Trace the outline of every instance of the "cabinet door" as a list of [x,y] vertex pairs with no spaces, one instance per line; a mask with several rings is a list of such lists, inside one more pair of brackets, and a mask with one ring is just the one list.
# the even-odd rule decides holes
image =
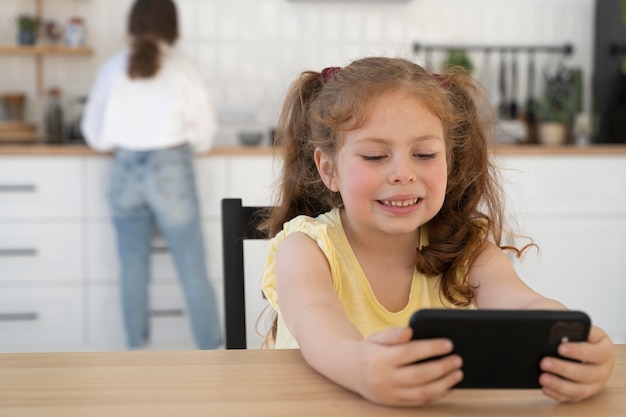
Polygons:
[[108,198],[108,193],[110,180],[111,164],[111,158],[103,156],[91,156],[85,158],[85,166],[86,174],[85,178],[86,210],[86,216],[90,219],[106,219],[110,218],[110,214]]
[[279,176],[281,167],[281,163],[279,159],[275,159],[270,156],[240,156],[230,158],[230,165],[229,170],[232,173],[225,178],[227,186],[225,196],[229,198],[242,198],[244,206],[255,206],[270,205],[274,203],[276,190],[275,185],[275,181]]
[[539,246],[540,252],[531,251],[517,266],[518,272],[528,285],[543,295],[563,302],[568,308],[584,310],[590,315],[593,323],[603,328],[611,337],[615,343],[626,343],[626,304],[623,299],[626,294],[626,259],[624,255],[626,251],[626,219],[597,218],[559,219],[535,216],[526,220],[523,227]]
[[[190,323],[181,289],[177,283],[153,283],[150,288],[150,338],[149,349],[192,349],[196,348],[190,328]],[[120,350],[125,349],[126,345],[118,285],[112,284],[92,284],[89,289],[89,344],[92,349],[101,350]],[[220,313],[222,310],[222,299],[218,297],[218,306]],[[222,292],[221,287],[215,287],[216,295]]]
[[46,157],[1,157],[0,162],[0,218],[76,218],[82,215],[82,181],[83,175],[82,162],[79,158],[65,157],[54,158]]
[[626,261],[622,254],[626,251],[626,159],[622,156],[561,156],[504,156],[496,158],[496,164],[502,167],[507,206],[518,226],[515,231],[533,238],[539,246],[540,253],[530,252],[517,267],[521,277],[538,292],[561,301],[570,308],[584,310],[590,314],[592,321],[606,330],[616,343],[626,342],[626,325],[620,323],[619,317],[626,316],[626,309],[620,301],[626,291],[626,283],[621,279],[626,273]]
[[514,213],[539,213],[554,214],[575,213],[579,214],[626,213],[626,156],[587,156],[504,156],[496,158],[496,163],[500,166],[507,198],[507,205]]
[[83,277],[84,258],[81,225],[73,223],[37,224],[17,224],[0,224],[0,282],[7,282],[20,283],[24,282],[81,281]]
[[196,157],[195,164],[198,194],[204,219],[206,220],[219,218],[221,209],[221,199],[226,193],[226,187],[227,179],[231,174],[229,170],[229,164],[226,157],[221,156],[210,156],[208,157]]
[[84,314],[83,309],[82,290],[81,286],[59,286],[55,287],[0,287],[0,351],[56,351],[79,350],[84,348],[83,320]]

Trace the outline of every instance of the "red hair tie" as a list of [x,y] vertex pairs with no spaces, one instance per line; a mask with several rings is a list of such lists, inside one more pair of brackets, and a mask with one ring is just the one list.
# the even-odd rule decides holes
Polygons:
[[450,87],[450,80],[446,77],[442,75],[437,73],[433,73],[432,76],[435,80],[439,82],[439,83],[444,89],[448,90]]
[[320,81],[322,85],[326,84],[335,74],[341,70],[341,67],[326,67],[321,71],[320,76]]

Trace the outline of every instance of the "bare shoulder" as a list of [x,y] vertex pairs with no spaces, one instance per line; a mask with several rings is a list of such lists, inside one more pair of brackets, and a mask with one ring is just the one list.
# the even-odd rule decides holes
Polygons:
[[293,232],[286,236],[278,246],[277,251],[277,255],[280,257],[290,257],[295,255],[297,256],[305,254],[313,254],[317,252],[323,256],[322,252],[320,248],[312,238],[305,233],[301,232]]
[[314,240],[306,234],[301,232],[294,232],[286,236],[282,242],[278,245],[276,256],[276,266],[278,275],[284,275],[280,273],[288,272],[287,276],[296,273],[303,275],[318,274],[322,272],[330,273],[328,261],[322,250]]

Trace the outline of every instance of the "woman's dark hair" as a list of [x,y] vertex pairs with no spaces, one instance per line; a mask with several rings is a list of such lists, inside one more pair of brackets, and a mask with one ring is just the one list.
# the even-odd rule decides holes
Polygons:
[[458,69],[451,69],[440,75],[433,75],[420,66],[407,60],[395,58],[373,57],[358,60],[336,72],[328,79],[313,71],[303,72],[290,88],[286,96],[276,132],[276,138],[283,156],[283,168],[280,186],[279,200],[264,224],[265,229],[271,237],[280,231],[284,223],[301,214],[315,217],[333,208],[342,206],[341,195],[328,189],[321,180],[314,161],[314,152],[317,147],[332,158],[341,147],[344,132],[358,128],[366,121],[377,98],[386,93],[396,91],[405,92],[416,97],[442,122],[445,136],[448,173],[448,181],[444,203],[439,213],[424,226],[428,231],[428,244],[416,252],[416,268],[427,276],[441,276],[441,295],[454,305],[467,306],[472,302],[474,292],[468,281],[467,268],[477,257],[483,244],[488,240],[520,256],[526,247],[520,249],[503,243],[503,201],[496,171],[489,154],[490,145],[494,143],[494,118],[488,100],[475,80]]
[[132,78],[149,78],[154,76],[160,68],[160,57],[159,42],[164,42],[171,45],[175,43],[179,36],[178,25],[178,19],[176,7],[172,0],[136,0],[130,12],[128,23],[128,32],[131,37],[131,51],[128,69],[128,75]]

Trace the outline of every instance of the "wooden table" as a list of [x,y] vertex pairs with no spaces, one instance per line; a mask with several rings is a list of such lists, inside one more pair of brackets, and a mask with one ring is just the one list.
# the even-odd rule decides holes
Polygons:
[[618,345],[615,371],[605,390],[597,396],[577,404],[559,404],[545,397],[537,390],[457,390],[437,404],[419,409],[388,408],[375,405],[332,383],[312,370],[303,360],[298,350],[261,350],[71,353],[40,353],[0,354],[0,416],[83,417],[99,416],[106,417],[170,417],[203,416],[213,417],[284,416],[342,416],[418,416],[509,417],[513,416],[626,417],[626,345]]

